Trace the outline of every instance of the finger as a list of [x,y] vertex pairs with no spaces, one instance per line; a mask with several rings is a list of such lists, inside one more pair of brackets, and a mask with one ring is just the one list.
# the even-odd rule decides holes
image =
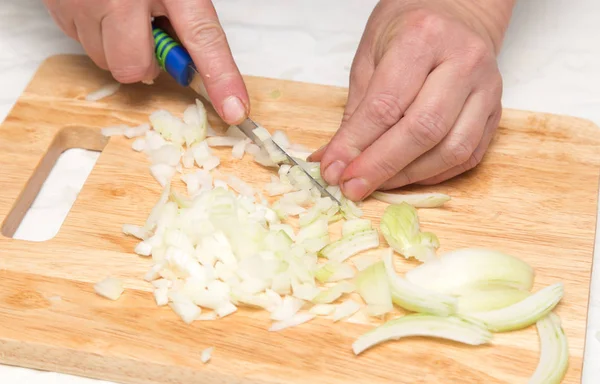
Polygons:
[[76,28],[77,39],[81,44],[83,48],[94,63],[100,68],[105,70],[109,69],[106,59],[103,44],[101,26],[99,21],[90,17],[82,16],[80,18],[76,19],[74,23]]
[[462,164],[454,167],[442,173],[431,178],[420,181],[416,184],[425,185],[432,185],[437,184],[457,176],[476,167],[481,162],[493,138],[499,123],[502,111],[501,106],[498,106],[494,113],[489,117],[483,136],[482,140],[469,159]]
[[43,0],[44,3],[49,13],[54,20],[57,25],[66,35],[78,42],[77,31],[71,15],[65,15],[64,9],[60,9],[59,0]]
[[[347,123],[359,105],[363,98],[374,71],[374,66],[367,52],[365,52],[366,48],[361,44],[358,49],[353,61],[349,82],[349,90],[347,100],[342,118],[342,124]],[[324,153],[327,150],[328,144],[326,144],[309,156],[307,160],[313,162],[320,162]]]
[[411,40],[400,43],[384,55],[377,67],[368,86],[366,93],[356,110],[346,124],[342,124],[322,157],[321,165],[323,177],[329,185],[338,185],[342,174],[348,165],[385,132],[398,122],[418,93],[435,63],[435,57],[431,54],[423,54],[423,50],[416,48]]
[[384,183],[379,189],[391,189],[400,187],[433,177],[465,162],[470,158],[482,139],[486,125],[492,109],[494,100],[488,92],[473,93],[468,97],[462,110],[453,127],[445,138],[438,145],[415,160],[397,174]]
[[236,125],[243,121],[249,113],[250,106],[246,88],[242,77],[233,58],[224,32],[220,24],[215,10],[210,0],[190,0],[188,1],[170,1],[166,3],[171,23],[176,31],[179,38],[187,49],[203,79],[204,85],[212,104],[223,120],[229,124]]
[[128,2],[120,2],[113,11],[106,15],[101,21],[104,50],[108,67],[115,79],[122,83],[133,83],[156,78],[159,73],[159,67],[154,55],[154,44],[152,35],[149,9],[140,7],[140,3]]
[[414,102],[408,109],[404,117],[395,125],[383,134],[347,167],[341,177],[342,183],[341,188],[346,197],[355,201],[361,200],[417,158],[438,144],[445,137],[456,120],[472,88],[469,83],[457,75],[457,67],[448,64],[437,67],[428,77]]

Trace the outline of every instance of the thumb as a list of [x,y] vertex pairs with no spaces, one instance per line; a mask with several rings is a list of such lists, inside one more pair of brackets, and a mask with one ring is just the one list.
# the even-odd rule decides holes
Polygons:
[[350,74],[348,96],[344,110],[340,127],[328,144],[323,146],[309,156],[308,161],[321,162],[321,172],[325,181],[331,185],[337,185],[340,176],[345,168],[352,160],[360,154],[360,150],[357,149],[348,144],[349,137],[346,131],[349,122],[362,101],[367,90],[369,82],[374,71],[374,67],[363,51],[362,43],[357,52],[353,62]]
[[171,1],[167,3],[169,18],[179,38],[190,54],[202,79],[210,100],[218,114],[227,124],[234,125],[241,123],[249,114],[250,106],[248,94],[242,77],[234,60],[223,29],[219,22],[214,6],[210,0],[186,0],[184,1]]

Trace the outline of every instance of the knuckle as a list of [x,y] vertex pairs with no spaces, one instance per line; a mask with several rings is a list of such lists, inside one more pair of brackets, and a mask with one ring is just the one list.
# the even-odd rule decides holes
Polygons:
[[398,169],[396,165],[392,159],[385,157],[379,157],[374,164],[374,172],[378,179],[383,180],[387,180],[394,176],[398,173]]
[[450,141],[446,150],[441,152],[442,159],[447,166],[450,167],[457,166],[469,161],[472,156],[474,151],[476,147],[471,141],[465,140]]
[[468,171],[476,167],[481,161],[483,156],[483,152],[479,153],[476,152],[471,155],[468,160],[464,163],[463,167],[465,171]]
[[491,65],[494,61],[491,49],[487,46],[483,40],[479,39],[473,39],[466,44],[464,56],[464,62],[463,69],[466,74],[469,74],[473,71],[479,68]]
[[368,101],[366,105],[367,110],[367,114],[375,125],[382,127],[389,127],[397,123],[403,115],[403,110],[398,99],[392,95],[386,94],[380,94]]
[[419,12],[415,12],[412,17],[411,27],[413,28],[414,33],[418,34],[424,41],[431,42],[435,41],[442,37],[447,29],[447,19],[437,13],[425,12],[421,11]]
[[439,142],[445,135],[447,131],[447,125],[443,118],[439,113],[431,111],[422,111],[413,118],[411,120],[408,125],[408,133],[412,138],[414,142],[422,148],[430,148]]
[[203,19],[190,23],[187,33],[183,37],[188,45],[193,49],[199,49],[197,48],[208,49],[222,45],[225,41],[225,34],[219,22],[215,20]]

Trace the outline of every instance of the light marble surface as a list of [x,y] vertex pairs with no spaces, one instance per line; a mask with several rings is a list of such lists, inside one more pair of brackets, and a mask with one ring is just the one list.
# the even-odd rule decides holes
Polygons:
[[[517,6],[500,59],[500,64],[505,83],[503,102],[505,107],[572,115],[589,119],[600,125],[600,47],[598,43],[600,4],[597,0],[521,0]],[[333,85],[347,86],[350,65],[364,25],[376,0],[217,0],[215,4],[241,71],[246,74],[289,79]],[[0,119],[4,119],[42,61],[48,56],[59,53],[83,53],[78,44],[65,37],[53,23],[39,0],[0,0]],[[41,195],[18,232],[18,237],[39,240],[52,237],[58,229],[95,161],[95,156],[80,150],[72,150],[65,154],[51,175]],[[584,370],[584,383],[600,383],[600,344],[594,336],[600,329],[600,245],[597,236]],[[90,384],[103,382],[71,376],[12,367],[0,366],[0,383],[13,384]],[[45,230],[32,223],[44,220]]]

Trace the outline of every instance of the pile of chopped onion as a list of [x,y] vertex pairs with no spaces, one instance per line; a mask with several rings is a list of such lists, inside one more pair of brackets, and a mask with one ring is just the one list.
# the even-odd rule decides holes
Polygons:
[[[294,156],[300,165],[332,194],[341,204],[321,195],[301,168],[280,162],[285,159],[272,146],[265,144],[264,150],[255,145],[235,126],[229,127],[224,135],[217,135],[209,125],[204,105],[197,99],[180,118],[163,109],[150,114],[150,124],[110,127],[103,129],[104,135],[134,138],[132,149],[145,154],[150,162],[150,172],[162,187],[161,194],[144,224],[123,224],[123,233],[140,239],[133,251],[148,259],[150,265],[144,279],[153,286],[156,305],[171,308],[187,325],[197,321],[214,321],[233,314],[241,307],[259,308],[271,314],[269,331],[279,331],[324,317],[335,321],[349,321],[358,312],[382,323],[356,340],[352,347],[356,355],[380,343],[409,336],[429,336],[474,345],[490,343],[493,332],[506,332],[538,324],[543,351],[540,364],[553,363],[562,368],[566,341],[550,342],[545,339],[560,331],[553,310],[563,296],[563,285],[559,282],[531,294],[534,277],[533,269],[521,260],[498,251],[479,248],[459,249],[438,256],[439,240],[435,234],[421,230],[416,207],[437,208],[451,199],[443,194],[396,195],[377,193],[375,198],[390,203],[382,216],[379,231],[363,214],[359,206],[344,197],[338,187],[327,186],[320,175],[320,164],[305,161],[310,150],[292,143],[282,130],[270,133],[261,126],[253,132],[267,143],[276,143]],[[256,163],[273,169],[271,180],[259,190],[235,175],[225,175],[219,171],[220,159],[215,153],[214,147],[231,147],[231,157],[242,162],[247,153]],[[109,278],[95,286],[98,294],[116,301],[123,291],[121,283]],[[395,270],[395,253],[407,258],[413,257],[423,263],[401,277]],[[540,366],[535,373],[539,378],[564,374],[563,370]],[[185,192],[176,191],[171,184],[177,176],[185,185]],[[330,225],[342,220],[340,231],[336,235]],[[408,315],[397,317],[395,307],[410,311]],[[206,349],[201,360],[208,361],[212,349]],[[388,246],[381,250],[380,232]],[[287,221],[294,217],[295,226]]]

